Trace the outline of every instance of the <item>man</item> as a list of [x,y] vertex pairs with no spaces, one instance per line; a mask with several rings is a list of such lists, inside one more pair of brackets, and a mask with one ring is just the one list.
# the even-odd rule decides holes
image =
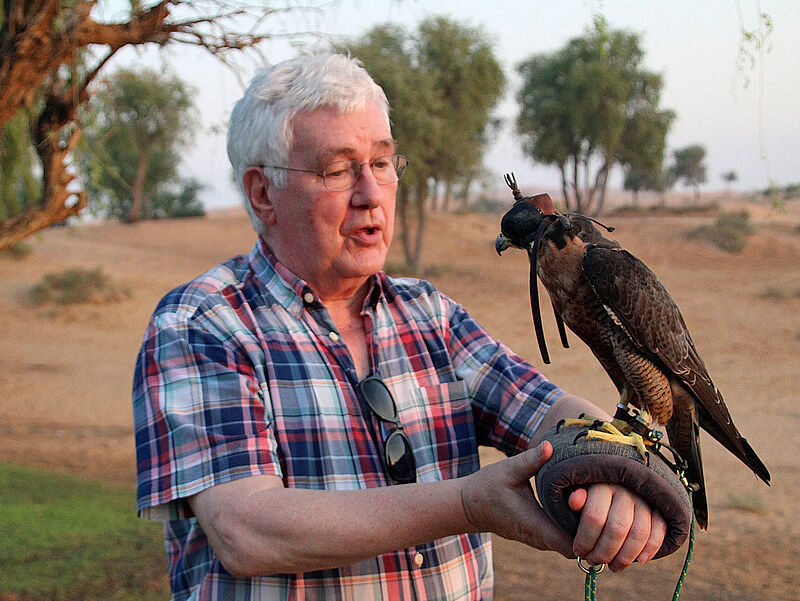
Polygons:
[[[337,55],[295,58],[259,73],[232,113],[227,149],[260,239],[249,255],[234,258],[168,294],[156,308],[139,355],[134,384],[140,515],[163,521],[174,599],[488,599],[493,587],[489,532],[620,569],[653,556],[664,536],[664,521],[638,497],[620,487],[599,485],[574,493],[569,502],[583,517],[574,541],[543,516],[528,482],[553,451],[547,443],[537,446],[537,437],[562,417],[601,411],[582,399],[566,394],[485,332],[464,309],[423,281],[390,279],[381,271],[393,233],[396,188],[407,160],[395,152],[385,95],[356,61]],[[479,469],[477,444],[492,444],[513,457]]]

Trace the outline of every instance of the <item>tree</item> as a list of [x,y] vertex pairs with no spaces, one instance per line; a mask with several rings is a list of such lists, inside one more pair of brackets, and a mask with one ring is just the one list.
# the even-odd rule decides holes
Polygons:
[[560,170],[564,200],[568,210],[596,214],[602,210],[609,173],[615,165],[655,171],[663,162],[666,135],[675,113],[658,108],[663,81],[660,75],[644,70],[641,66],[643,56],[638,35],[619,30],[609,30],[604,19],[597,17],[592,31],[567,43],[559,52],[534,55],[516,67],[523,80],[518,96],[520,111],[516,124],[524,152],[536,162],[554,165]]
[[[505,80],[490,41],[481,29],[466,26],[442,17],[423,20],[416,33],[410,34],[402,27],[387,25],[376,27],[361,38],[347,44],[346,49],[361,60],[376,82],[383,87],[392,107],[392,127],[402,152],[410,157],[409,168],[398,189],[398,214],[401,239],[407,265],[412,269],[418,269],[431,190],[440,181],[447,189],[458,183],[468,183],[480,167],[484,149],[489,139],[492,126],[491,112],[501,96]],[[413,227],[410,213],[413,209],[415,215]]]
[[736,171],[731,170],[721,174],[721,177],[725,183],[725,193],[728,194],[730,190],[730,187],[732,183],[738,180],[738,176]]
[[668,175],[664,169],[652,169],[629,166],[625,171],[623,189],[632,191],[632,202],[633,206],[638,206],[638,193],[643,190],[648,190],[658,192],[663,194],[668,188]]
[[[84,191],[73,191],[75,176],[69,165],[81,131],[76,126],[77,111],[91,96],[90,85],[107,62],[124,46],[153,43],[162,46],[174,43],[196,45],[225,60],[226,51],[253,48],[270,35],[264,30],[264,21],[269,16],[292,9],[261,8],[257,12],[246,4],[229,0],[158,0],[154,2],[131,0],[130,9],[122,18],[115,9],[113,21],[99,18],[99,0],[4,0],[0,6],[0,128],[21,112],[29,112],[30,138],[37,155],[40,193],[36,201],[0,221],[0,250],[43,228],[77,214],[87,205]],[[3,198],[0,205],[9,206],[8,198]]]
[[673,154],[674,158],[674,162],[672,170],[677,180],[681,180],[686,186],[691,186],[694,190],[695,201],[699,200],[700,194],[699,185],[706,182],[706,167],[704,163],[706,151],[704,147],[696,144],[688,146],[682,149],[675,150]]
[[94,94],[81,122],[86,142],[80,153],[84,187],[94,198],[96,212],[105,213],[127,222],[154,217],[153,197],[165,193],[166,185],[180,183],[177,171],[180,161],[179,147],[189,143],[193,137],[197,120],[190,89],[176,76],[151,70],[136,71],[125,69],[117,72],[105,80]]

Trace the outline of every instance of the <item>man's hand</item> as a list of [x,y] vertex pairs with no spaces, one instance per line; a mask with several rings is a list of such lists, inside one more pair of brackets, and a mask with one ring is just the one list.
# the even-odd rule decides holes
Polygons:
[[573,542],[573,552],[593,564],[606,563],[613,572],[621,571],[637,560],[642,564],[652,558],[661,546],[666,532],[666,523],[658,512],[651,509],[642,498],[626,488],[610,484],[597,484],[585,489],[581,488],[573,492],[569,499],[569,506],[574,511],[582,511],[579,526]]
[[607,563],[612,571],[621,571],[637,560],[644,562],[653,557],[662,544],[666,531],[666,524],[658,512],[652,511],[641,497],[621,486],[598,484],[574,491],[569,499],[570,509],[581,512],[581,518],[576,536],[573,541],[547,517],[535,499],[530,480],[552,455],[552,447],[549,442],[545,442],[514,457],[486,466],[466,479],[461,490],[464,512],[475,531],[490,531],[508,539],[517,540],[538,549],[557,551],[569,559],[578,556],[593,564]]
[[574,558],[573,541],[549,519],[536,501],[530,480],[552,455],[552,446],[548,441],[515,456],[486,466],[464,479],[461,494],[464,511],[474,531],[493,532],[505,538],[519,541],[538,549],[556,551],[567,557]]

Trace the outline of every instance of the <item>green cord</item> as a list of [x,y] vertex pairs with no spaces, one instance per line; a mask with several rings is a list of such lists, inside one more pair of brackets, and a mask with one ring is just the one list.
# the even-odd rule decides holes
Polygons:
[[[678,600],[693,554],[695,538],[695,521],[693,517],[690,529],[688,548],[686,558],[684,562],[680,577],[676,585],[672,601],[678,601]],[[691,498],[691,491],[690,493],[690,500]]]
[[586,571],[585,586],[585,601],[596,601],[596,587],[598,570],[592,566]]

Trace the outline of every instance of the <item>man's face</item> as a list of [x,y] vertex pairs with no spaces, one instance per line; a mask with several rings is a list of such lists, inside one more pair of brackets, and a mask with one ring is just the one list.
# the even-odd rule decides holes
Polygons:
[[[268,224],[267,241],[279,260],[323,295],[337,294],[360,284],[383,267],[393,233],[395,204],[397,184],[379,185],[368,166],[364,165],[355,186],[349,190],[332,192],[326,189],[323,179],[314,173],[288,171],[287,183],[282,190],[270,183],[267,192],[274,209],[273,224]],[[384,112],[371,103],[363,111],[342,113],[328,107],[297,115],[292,122],[294,141],[286,166],[303,169],[322,170],[332,161],[353,160],[364,163],[395,152],[388,120]]]

